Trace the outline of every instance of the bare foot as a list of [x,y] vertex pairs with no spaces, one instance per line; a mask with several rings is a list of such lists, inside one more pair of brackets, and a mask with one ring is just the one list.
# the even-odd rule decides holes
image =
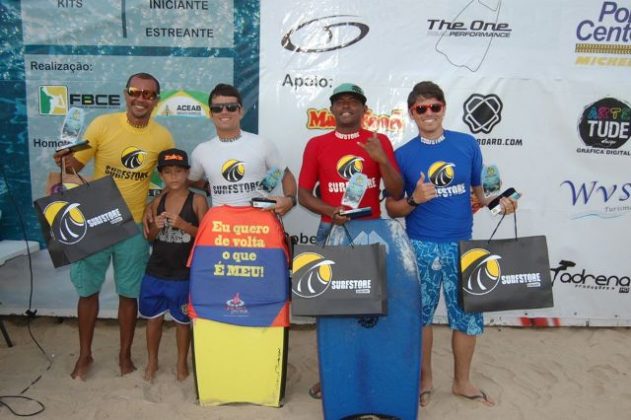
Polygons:
[[189,376],[189,372],[188,367],[186,363],[182,365],[178,364],[177,369],[176,377],[178,381],[182,382],[183,381]]
[[454,395],[468,399],[468,400],[477,401],[481,403],[486,406],[491,407],[495,405],[495,401],[491,398],[483,391],[473,385],[473,384],[469,383],[462,386],[457,386],[454,384],[452,388],[452,392]]
[[79,357],[71,374],[71,378],[85,381],[87,375],[93,361],[92,356],[87,356],[85,357]]
[[155,362],[148,362],[148,363],[145,370],[144,379],[148,382],[153,383],[158,367],[157,361]]
[[132,372],[136,370],[136,368],[132,361],[130,356],[121,356],[123,355],[119,356],[119,365],[121,373],[121,377]]
[[421,390],[419,398],[419,403],[421,407],[425,407],[429,404],[433,390],[433,389],[430,388],[425,390]]

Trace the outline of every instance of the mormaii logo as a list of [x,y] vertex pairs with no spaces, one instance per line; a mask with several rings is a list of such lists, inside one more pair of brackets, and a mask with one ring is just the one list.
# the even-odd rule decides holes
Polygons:
[[291,291],[297,295],[304,298],[313,298],[318,296],[325,292],[330,286],[333,275],[332,266],[335,262],[327,259],[322,255],[312,252],[303,252],[295,257],[293,261],[293,269],[295,281]]
[[501,120],[501,113],[503,106],[501,99],[496,94],[482,95],[477,93],[472,95],[464,102],[463,107],[464,111],[463,120],[468,126],[472,133],[483,133],[488,134]]
[[474,248],[465,252],[461,257],[461,268],[462,278],[465,279],[463,286],[464,291],[473,295],[484,295],[490,293],[499,283],[501,275],[501,268],[499,262],[501,256],[491,254],[488,250],[480,248]]
[[584,110],[581,116],[578,127],[579,134],[585,145],[592,149],[578,148],[576,152],[583,153],[611,154],[631,156],[631,152],[624,150],[611,150],[618,149],[626,143],[631,135],[631,107],[620,100],[611,97],[607,97],[599,100],[587,106]]
[[281,45],[289,51],[305,53],[318,53],[336,50],[348,47],[358,42],[368,35],[369,30],[369,26],[364,23],[354,20],[358,16],[348,15],[333,15],[305,21],[299,24],[284,35],[281,41]]

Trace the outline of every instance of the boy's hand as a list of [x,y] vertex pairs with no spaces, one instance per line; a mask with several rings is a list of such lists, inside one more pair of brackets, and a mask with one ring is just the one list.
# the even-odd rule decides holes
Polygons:
[[171,226],[181,230],[185,230],[189,223],[178,216],[180,215],[175,214],[165,211],[158,217],[163,219],[163,226]]

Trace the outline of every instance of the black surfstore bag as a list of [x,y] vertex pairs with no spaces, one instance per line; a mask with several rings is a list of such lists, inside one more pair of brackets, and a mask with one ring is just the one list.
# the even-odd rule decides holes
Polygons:
[[[460,264],[461,304],[465,312],[477,312],[519,310],[550,307],[554,306],[546,236],[517,237],[516,216],[515,217],[515,237],[511,239],[487,240],[468,240],[459,242]],[[492,238],[503,219],[503,216],[491,236]]]
[[80,260],[116,243],[133,236],[138,233],[138,229],[129,210],[111,176],[107,176],[94,181],[87,182],[77,187],[55,194],[37,199],[34,205],[54,267],[59,267]]
[[292,284],[292,298],[291,309],[293,315],[306,316],[375,315],[385,315],[387,311],[387,291],[386,252],[383,244],[366,245],[332,246],[323,247],[304,245],[296,245],[294,250]]

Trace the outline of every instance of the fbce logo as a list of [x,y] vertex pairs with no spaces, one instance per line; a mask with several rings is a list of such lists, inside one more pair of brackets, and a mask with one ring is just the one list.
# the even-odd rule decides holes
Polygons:
[[142,150],[132,146],[130,146],[123,150],[121,157],[121,162],[126,168],[134,170],[139,168],[144,163],[145,157],[147,153]]
[[331,51],[341,49],[353,45],[366,37],[369,31],[369,26],[361,22],[350,20],[358,16],[348,15],[332,15],[311,20],[301,23],[284,35],[281,41],[281,45],[286,49],[293,52],[314,53]]
[[245,166],[243,162],[234,159],[230,159],[223,164],[221,170],[222,175],[227,181],[231,182],[235,182],[239,181],[244,177],[245,173]]
[[360,157],[352,155],[346,155],[338,160],[336,167],[338,174],[342,177],[348,180],[352,177],[355,173],[362,172],[363,168],[363,163],[364,159]]
[[69,203],[65,201],[55,201],[48,204],[43,211],[45,218],[51,228],[51,231],[56,240],[63,244],[70,245],[76,244],[83,239],[87,231],[87,225],[85,217],[79,208],[80,203]]
[[461,258],[461,268],[462,278],[466,279],[466,283],[463,289],[468,293],[474,295],[484,295],[490,293],[499,283],[501,272],[501,268],[498,261],[502,256],[490,254],[490,252],[481,248],[474,248],[465,252]]
[[454,178],[455,173],[454,168],[455,164],[441,161],[437,161],[431,165],[428,171],[429,176],[430,180],[435,186],[442,187],[447,186],[451,183]]
[[305,252],[296,256],[293,261],[293,268],[295,281],[292,289],[295,294],[304,298],[313,298],[318,296],[325,292],[331,283],[333,273],[332,266],[336,262],[325,259],[322,255],[312,252]]
[[473,133],[483,133],[488,134],[501,120],[501,113],[503,106],[501,99],[496,94],[482,95],[477,93],[472,95],[464,102],[463,107],[464,111],[463,120]]

